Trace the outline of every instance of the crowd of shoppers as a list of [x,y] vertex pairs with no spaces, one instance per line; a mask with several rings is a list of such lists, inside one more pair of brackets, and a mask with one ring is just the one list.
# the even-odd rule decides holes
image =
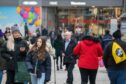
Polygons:
[[[75,34],[69,29],[65,29],[57,31],[53,30],[49,32],[46,28],[42,29],[42,35],[35,33],[33,33],[30,37],[28,33],[28,27],[26,33],[25,31],[25,35],[30,38],[27,38],[25,41],[18,27],[18,25],[15,25],[10,28],[8,26],[4,34],[1,29],[0,32],[0,83],[3,84],[34,84],[47,84],[51,79],[51,70],[52,72],[51,66],[52,64],[51,55],[55,61],[56,59],[56,66],[58,72],[61,68],[62,70],[64,65],[67,73],[67,78],[65,82],[67,82],[64,84],[73,84],[74,78],[73,73],[74,67],[78,59],[78,66],[80,71],[81,79],[81,84],[88,84],[88,82],[91,84],[96,84],[96,78],[98,70],[99,64],[99,58],[103,59],[104,65],[107,71],[111,84],[125,84],[126,79],[125,78],[126,66],[125,68],[126,61],[124,60],[121,62],[117,64],[116,62],[113,54],[115,47],[113,47],[114,42],[118,43],[119,48],[115,53],[121,57],[125,56],[126,47],[126,43],[120,39],[122,35],[120,29],[120,28],[111,35],[109,30],[107,28],[105,31],[105,35],[100,37],[96,36],[91,29],[92,28],[88,28],[88,32],[84,33],[78,28],[75,33]],[[27,24],[25,24],[25,27],[27,27]]]

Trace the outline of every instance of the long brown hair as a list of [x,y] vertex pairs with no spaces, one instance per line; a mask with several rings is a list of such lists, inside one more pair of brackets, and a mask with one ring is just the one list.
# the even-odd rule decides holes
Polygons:
[[[45,60],[45,56],[46,48],[46,42],[45,38],[41,36],[41,37],[38,38],[33,46],[30,51],[34,51],[33,52],[37,50],[38,54],[37,55],[38,60],[43,60],[41,61]],[[41,47],[38,49],[37,48],[37,43],[38,39],[41,39],[42,43]],[[35,58],[34,56],[33,58]]]

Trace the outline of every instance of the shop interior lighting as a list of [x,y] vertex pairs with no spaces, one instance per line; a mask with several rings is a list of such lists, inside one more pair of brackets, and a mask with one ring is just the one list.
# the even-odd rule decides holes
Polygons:
[[23,5],[33,5],[33,6],[38,4],[38,2],[36,1],[25,1],[24,0]]
[[92,6],[92,8],[95,8],[95,6]]

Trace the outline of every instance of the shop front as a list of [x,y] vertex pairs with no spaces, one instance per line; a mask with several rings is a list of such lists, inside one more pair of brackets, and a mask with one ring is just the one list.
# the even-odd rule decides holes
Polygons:
[[108,8],[107,7],[99,8],[95,7],[81,8],[73,7],[75,8],[59,8],[57,9],[58,13],[58,26],[62,27],[63,28],[74,28],[71,30],[75,31],[74,30],[79,27],[80,28],[81,28],[83,32],[86,29],[84,28],[89,28],[89,27],[93,30],[95,34],[104,34],[104,30],[107,28],[110,28],[110,20],[114,18],[118,19],[122,12],[122,9],[120,7]]
[[[47,17],[46,22],[43,21],[43,23],[47,23],[46,27],[53,28],[48,25],[50,23],[52,23],[53,27],[58,26],[62,28],[73,28],[70,30],[75,31],[75,29],[79,27],[80,28],[81,28],[83,32],[85,29],[86,28],[92,28],[95,34],[104,34],[104,30],[107,28],[110,28],[110,23],[111,19],[116,18],[117,20],[122,13],[122,1],[118,0],[76,0],[54,0],[56,1],[48,0],[44,0],[42,4],[43,10],[46,9],[47,9],[47,15],[44,17]],[[53,10],[53,12],[53,13],[48,11]],[[53,9],[52,8],[53,6]]]

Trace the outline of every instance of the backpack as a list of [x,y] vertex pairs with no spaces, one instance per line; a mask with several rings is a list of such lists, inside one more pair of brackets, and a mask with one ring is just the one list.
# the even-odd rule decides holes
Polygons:
[[126,60],[126,54],[124,50],[117,42],[113,42],[112,49],[112,55],[114,59],[116,64],[118,64]]

